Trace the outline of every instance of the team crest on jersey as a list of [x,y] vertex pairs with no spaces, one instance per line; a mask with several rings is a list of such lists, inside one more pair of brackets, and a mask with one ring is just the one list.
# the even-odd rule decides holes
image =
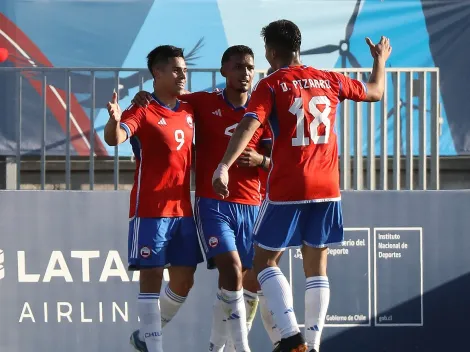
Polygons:
[[140,249],[140,254],[142,258],[146,259],[150,257],[151,255],[151,251],[149,247],[145,246]]
[[219,242],[218,238],[214,236],[213,236],[209,238],[208,243],[211,248],[213,248],[217,247],[217,246]]
[[190,128],[193,128],[193,119],[191,115],[187,115],[186,118],[186,120]]

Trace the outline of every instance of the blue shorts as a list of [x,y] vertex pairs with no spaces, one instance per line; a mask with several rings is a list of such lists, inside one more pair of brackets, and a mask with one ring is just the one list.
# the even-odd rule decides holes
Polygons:
[[260,247],[268,250],[281,251],[289,247],[297,247],[304,244],[313,247],[320,248],[327,247],[328,244],[339,243],[343,242],[344,236],[342,210],[340,201],[310,203],[290,204],[274,204],[266,201],[261,205],[260,214],[255,226],[254,233],[254,241]]
[[215,268],[215,266],[212,258],[220,254],[232,251],[238,251],[243,268],[250,269],[252,266],[254,251],[253,250],[253,230],[255,222],[259,212],[259,206],[242,204],[207,198],[196,197],[195,209],[196,222],[201,239],[202,247],[205,252],[209,270]]
[[199,243],[196,227],[193,217],[176,217],[172,218],[132,218],[129,223],[128,250],[128,262],[129,270],[138,270],[142,268],[146,268],[172,266],[185,266],[196,267],[198,263],[203,262],[202,254]]

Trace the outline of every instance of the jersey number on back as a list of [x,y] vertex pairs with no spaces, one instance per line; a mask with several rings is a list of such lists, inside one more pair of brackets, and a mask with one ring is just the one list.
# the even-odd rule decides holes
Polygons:
[[[296,98],[289,109],[289,112],[296,116],[297,120],[296,125],[296,137],[292,139],[292,146],[308,146],[311,139],[314,144],[327,144],[330,133],[330,123],[329,115],[331,111],[330,100],[325,96],[313,96],[310,100],[308,106],[308,110],[314,118],[309,126],[310,133],[310,137],[305,137],[305,116],[302,98]],[[318,135],[318,128],[321,124],[325,125],[325,131],[324,135]],[[316,105],[325,105],[324,111],[320,111]]]

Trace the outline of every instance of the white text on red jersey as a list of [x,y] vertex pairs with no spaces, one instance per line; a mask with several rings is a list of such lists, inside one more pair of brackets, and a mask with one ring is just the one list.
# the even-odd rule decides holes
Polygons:
[[[291,81],[292,85],[294,89],[310,89],[314,88],[331,89],[330,81],[328,80],[306,79],[298,79],[300,80],[295,80]],[[287,92],[289,89],[286,84],[287,83],[283,82],[280,84],[283,92]]]

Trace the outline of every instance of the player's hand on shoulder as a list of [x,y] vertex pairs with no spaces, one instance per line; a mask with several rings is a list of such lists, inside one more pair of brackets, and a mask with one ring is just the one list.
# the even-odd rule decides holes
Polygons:
[[228,183],[229,179],[228,172],[228,166],[224,164],[219,164],[217,169],[214,171],[212,179],[212,183],[214,191],[214,192],[222,198],[226,198],[229,196]]
[[152,99],[151,93],[144,91],[139,91],[135,96],[131,102],[135,105],[139,107],[143,107],[146,108],[150,103]]
[[366,43],[368,44],[371,54],[374,59],[379,59],[383,61],[387,61],[391,53],[392,49],[389,38],[382,36],[380,40],[377,44],[374,44],[370,38],[368,36],[366,39]]
[[237,163],[239,166],[246,167],[256,167],[260,166],[263,160],[263,155],[259,154],[255,149],[247,147],[242,153],[238,159],[237,158]]
[[114,91],[110,102],[108,102],[107,107],[108,113],[110,118],[117,122],[121,120],[122,111],[118,103],[117,97],[117,93]]

